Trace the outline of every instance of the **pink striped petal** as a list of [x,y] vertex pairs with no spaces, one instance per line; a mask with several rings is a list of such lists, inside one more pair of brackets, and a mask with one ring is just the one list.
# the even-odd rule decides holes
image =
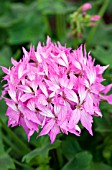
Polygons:
[[58,134],[60,133],[60,130],[58,126],[56,125],[54,125],[54,126],[49,133],[50,138],[51,142],[51,144],[54,142],[57,135]]
[[32,93],[32,92],[31,88],[25,85],[18,85],[18,89],[22,90],[24,92],[28,93]]
[[92,126],[93,120],[91,115],[87,113],[83,110],[82,109],[81,116],[81,122],[84,127],[88,130],[91,135],[93,135],[92,128]]
[[40,136],[48,134],[53,127],[55,123],[55,120],[54,119],[50,119],[43,128],[39,135]]
[[40,81],[39,86],[40,88],[47,98],[48,94],[47,89],[45,85],[41,82]]
[[76,94],[73,90],[67,89],[65,89],[64,92],[66,96],[66,98],[78,104],[78,98]]
[[34,99],[30,99],[27,103],[27,107],[32,111],[35,111],[35,100]]
[[80,114],[80,110],[76,108],[75,110],[71,112],[71,115],[70,120],[68,125],[70,129],[74,129],[72,128],[76,126],[74,125],[77,125],[80,119],[81,115]]
[[23,103],[24,102],[34,97],[32,94],[26,93],[24,94],[20,97],[20,99]]
[[50,118],[54,118],[55,117],[53,113],[52,113],[50,109],[45,106],[41,105],[38,105],[38,109],[40,110],[40,114],[44,116],[46,116]]

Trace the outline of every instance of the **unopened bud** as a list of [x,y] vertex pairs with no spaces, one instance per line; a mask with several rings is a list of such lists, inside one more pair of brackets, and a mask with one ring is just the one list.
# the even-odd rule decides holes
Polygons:
[[94,15],[96,16],[92,16],[90,19],[90,21],[97,21],[101,18],[100,17],[99,15]]
[[82,38],[82,33],[77,33],[77,37],[80,38]]
[[82,7],[82,11],[86,11],[92,8],[92,5],[89,3],[85,3]]
[[91,23],[90,26],[95,27],[98,25],[95,23]]

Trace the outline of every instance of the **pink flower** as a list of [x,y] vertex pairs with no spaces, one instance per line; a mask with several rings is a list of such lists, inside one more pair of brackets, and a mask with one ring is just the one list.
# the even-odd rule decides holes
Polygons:
[[[36,51],[31,45],[29,53],[23,47],[23,58],[18,62],[13,59],[11,59],[13,66],[8,69],[2,66],[1,67],[4,73],[7,74],[3,78],[7,83],[3,87],[2,98],[5,98],[6,103],[8,107],[6,114],[8,117],[8,126],[22,126],[26,132],[29,141],[35,131],[38,132],[38,125],[41,129],[39,136],[48,134],[50,138],[52,144],[55,140],[57,135],[62,132],[68,135],[68,133],[72,133],[78,136],[81,134],[81,130],[79,126],[78,127],[79,122],[86,128],[91,135],[93,135],[92,128],[93,116],[102,116],[99,106],[101,100],[106,100],[110,104],[112,104],[112,95],[106,95],[110,90],[112,88],[112,84],[105,87],[100,83],[104,80],[102,76],[103,73],[108,66],[103,66],[97,65],[95,66],[90,53],[87,54],[84,46],[84,54],[83,51],[83,47],[82,45],[76,50],[71,51],[71,48],[66,48],[66,46],[62,46],[58,41],[58,45],[52,43],[50,38],[48,36],[47,40],[47,44],[43,47],[39,41]],[[90,7],[90,4],[85,4],[86,9]],[[10,98],[3,97],[7,94]]]
[[91,21],[96,21],[100,20],[100,16],[99,15],[95,15],[91,17],[90,20]]
[[82,7],[82,11],[86,11],[92,8],[92,5],[89,3],[85,3]]

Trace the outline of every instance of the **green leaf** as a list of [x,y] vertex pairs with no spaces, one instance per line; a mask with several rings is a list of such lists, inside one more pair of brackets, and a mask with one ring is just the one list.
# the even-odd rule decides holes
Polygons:
[[34,11],[32,12],[27,12],[27,14],[25,14],[23,20],[22,20],[18,23],[13,24],[13,26],[8,29],[8,33],[9,37],[8,42],[11,44],[19,44],[29,42],[35,45],[36,45],[39,40],[44,40],[44,38],[46,31],[47,28],[43,20],[43,16],[40,13],[37,8],[37,4],[35,2],[29,5],[31,6],[28,7],[28,11]]
[[98,132],[102,133],[106,132],[104,133],[108,132],[112,133],[112,119],[111,114],[112,106],[105,102],[102,102],[100,106],[103,114],[102,119],[100,118],[95,117],[94,119],[95,121],[96,126],[95,130]]
[[111,46],[107,48],[109,49],[104,49],[103,47],[99,46],[96,47],[96,49],[92,50],[92,52],[95,58],[99,60],[102,64],[107,65],[109,64],[111,68],[112,66],[112,44],[109,45]]
[[10,156],[6,153],[4,149],[4,145],[2,139],[2,135],[1,126],[0,128],[0,170],[4,170],[15,169],[15,166]]
[[0,117],[5,123],[7,120],[7,116],[5,116],[6,111],[7,107],[7,106],[4,100],[0,100]]
[[76,154],[82,150],[77,140],[74,136],[69,136],[71,135],[67,136],[66,141],[65,139],[62,143],[62,151],[64,156],[69,160],[75,156],[75,154]]
[[0,27],[0,46],[1,48],[0,49],[2,49],[4,44],[6,43],[7,39],[7,34],[5,29],[1,29]]
[[15,169],[15,166],[11,158],[8,154],[4,152],[3,154],[0,154],[0,170],[4,170]]
[[[4,46],[0,51],[0,65],[3,66],[8,67],[12,64],[11,63],[10,59],[12,54],[10,48],[8,46]],[[0,75],[4,74],[3,73],[1,69],[0,70]]]
[[112,37],[112,24],[108,24],[108,25],[102,22],[101,22],[97,29],[94,37],[93,38],[91,42],[91,45],[98,46],[96,45],[100,46],[104,45],[102,46],[108,46],[109,43],[111,43]]
[[95,163],[93,162],[91,166],[91,170],[112,170],[112,167],[109,166],[103,163]]
[[92,156],[89,152],[85,151],[83,152],[79,152],[81,153],[76,154],[76,156],[67,163],[62,169],[63,170],[90,170],[91,163],[92,159]]
[[4,145],[3,144],[2,137],[1,126],[0,129],[0,152],[1,156],[3,152],[4,154]]
[[0,27],[2,28],[6,28],[10,27],[14,24],[21,22],[21,20],[24,20],[24,16],[25,16],[27,12],[28,14],[28,10],[27,8],[24,4],[20,3],[12,3],[8,5],[8,9],[9,8],[0,18]]
[[5,1],[0,1],[0,14],[1,16],[4,12],[5,14],[5,12],[9,6],[9,0],[3,0]]
[[[75,4],[69,5],[69,3],[65,3],[64,1],[56,0],[57,1],[51,0],[45,0],[47,1],[43,0],[37,0],[38,4],[38,8],[43,14],[52,15],[57,14],[55,15],[60,14],[65,14],[69,12],[74,11],[76,8],[77,7],[73,5]],[[54,5],[51,5],[52,4]]]
[[22,161],[24,161],[28,163],[37,156],[41,156],[43,158],[43,162],[45,158],[46,159],[48,156],[48,152],[53,149],[58,148],[61,143],[59,140],[57,140],[52,144],[48,143],[45,145],[43,145],[43,146],[36,149],[35,149],[27,154],[23,157]]

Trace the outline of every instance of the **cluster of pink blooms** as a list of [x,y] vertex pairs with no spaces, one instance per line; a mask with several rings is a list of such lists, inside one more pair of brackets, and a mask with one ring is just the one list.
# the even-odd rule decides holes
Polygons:
[[[31,136],[35,131],[39,132],[39,136],[48,134],[50,137],[51,143],[53,143],[55,139],[57,134],[61,132],[65,134],[72,133],[80,137],[81,130],[79,126],[79,122],[88,130],[91,135],[93,135],[92,130],[93,116],[102,116],[100,111],[99,106],[101,100],[106,100],[112,105],[112,95],[106,95],[107,92],[112,88],[111,84],[106,87],[100,83],[104,80],[102,74],[108,66],[102,66],[98,65],[94,66],[94,59],[93,61],[90,53],[86,54],[85,47],[83,53],[82,45],[76,50],[71,50],[71,48],[66,48],[66,46],[62,46],[59,42],[56,44],[51,42],[51,38],[47,37],[47,42],[45,46],[39,42],[36,51],[31,45],[29,53],[23,47],[23,58],[18,62],[13,59],[11,59],[13,66],[9,69],[2,67],[3,72],[7,74],[2,78],[8,82],[4,85],[4,89],[2,95],[5,100],[8,107],[6,114],[9,118],[8,121],[8,125],[14,127],[19,125],[23,127],[26,132],[29,141]],[[8,94],[8,98],[4,97]]]

